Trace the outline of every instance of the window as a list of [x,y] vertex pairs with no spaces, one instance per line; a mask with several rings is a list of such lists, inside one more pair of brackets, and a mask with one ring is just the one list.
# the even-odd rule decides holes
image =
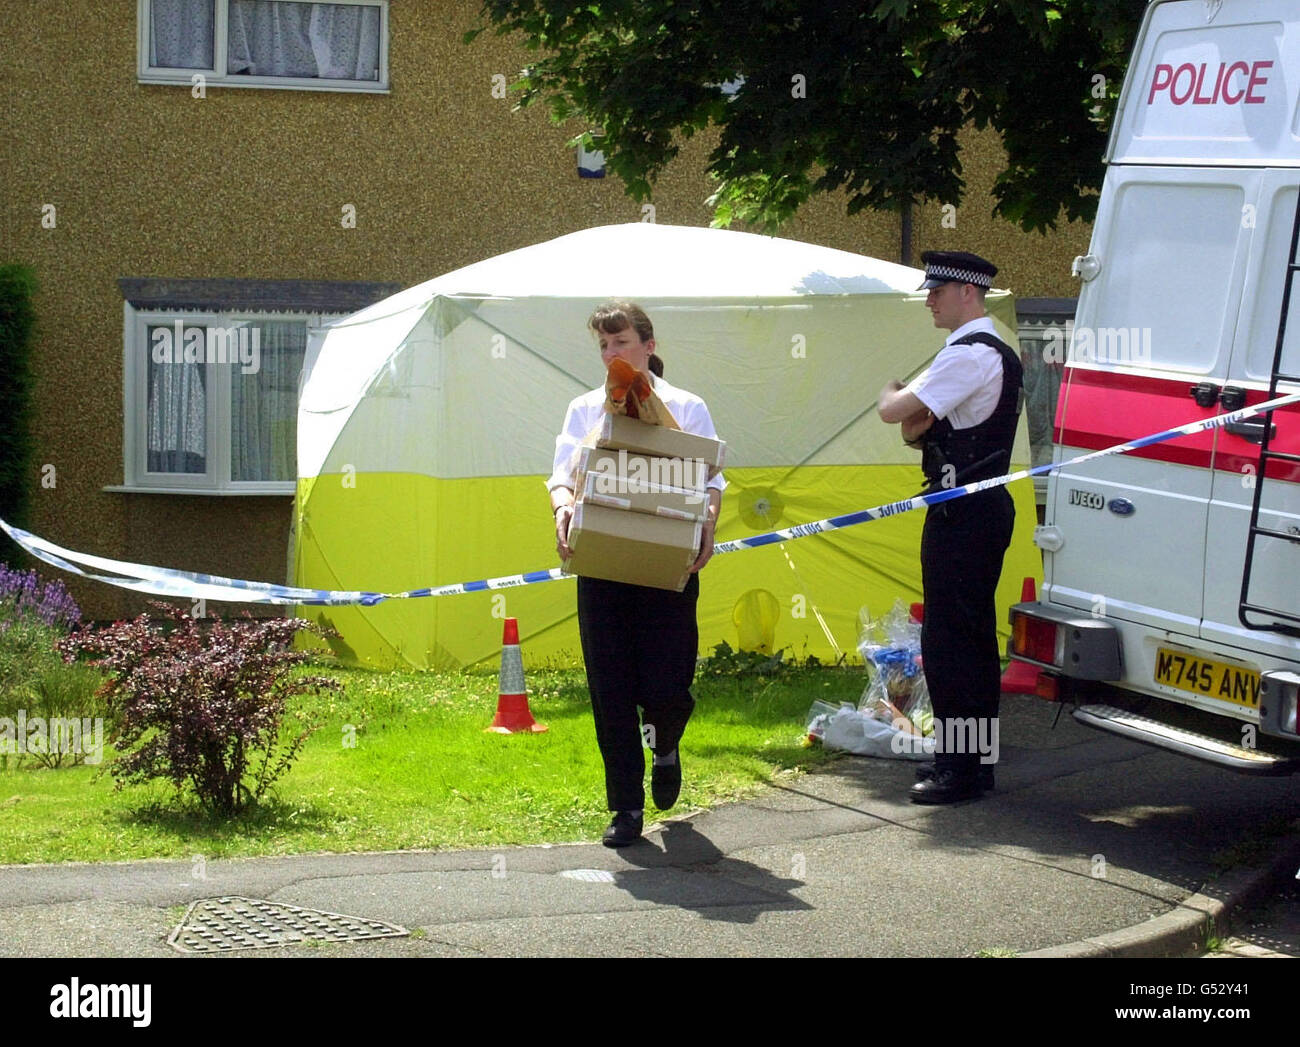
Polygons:
[[1105,261],[1089,292],[1091,311],[1076,333],[1075,352],[1103,370],[1139,366],[1203,377],[1222,367],[1237,322],[1250,240],[1258,233],[1244,223],[1247,187],[1257,176],[1242,169],[1132,168],[1113,168],[1112,207],[1099,213],[1093,236],[1093,251]]
[[224,495],[293,494],[296,484],[296,435],[299,380],[312,330],[397,293],[396,283],[279,280],[127,277],[118,280],[125,302],[124,351],[124,485],[110,490]]
[[194,85],[196,76],[211,85],[345,91],[388,91],[387,56],[388,0],[139,0],[138,76],[141,82]]
[[[1035,467],[1053,462],[1054,425],[1065,360],[1071,343],[1075,305],[1075,299],[1024,298],[1017,301],[1018,338],[1023,369],[1024,411],[1029,435],[1031,466]],[[1033,478],[1037,504],[1045,505],[1048,476],[1040,475]]]
[[126,483],[130,489],[168,489],[231,493],[292,494],[296,483],[297,392],[310,328],[335,317],[322,314],[272,314],[133,311],[128,320],[126,371]]

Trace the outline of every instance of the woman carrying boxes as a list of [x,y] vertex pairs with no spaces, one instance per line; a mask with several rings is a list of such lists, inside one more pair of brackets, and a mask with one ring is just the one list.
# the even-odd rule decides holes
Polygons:
[[[606,415],[606,387],[600,387],[571,401],[557,442],[553,473],[547,482],[556,524],[557,552],[577,575],[577,607],[581,640],[598,741],[606,771],[607,803],[614,815],[602,841],[613,848],[632,844],[642,834],[644,798],[644,745],[653,751],[652,795],[658,809],[671,808],[681,789],[681,762],[677,747],[695,703],[690,691],[698,650],[696,615],[698,572],[712,555],[715,526],[725,481],[719,471],[722,447],[703,399],[663,382],[651,321],[634,303],[616,302],[598,307],[589,321],[606,367],[619,358],[651,378],[652,389],[682,431],[641,426],[648,438],[629,455],[627,435],[611,434]],[[678,458],[696,457],[706,464],[697,474],[679,468],[673,476],[699,475],[699,488],[688,490],[624,476],[626,511],[608,498],[596,505],[580,496],[608,476],[579,477],[582,446],[594,443],[635,464]],[[657,559],[646,551],[676,549],[682,568],[669,571],[660,585],[622,582],[620,560],[644,572],[646,563]],[[659,494],[665,502],[664,512],[649,512]],[[693,515],[682,509],[693,500],[699,508]],[[626,549],[625,557],[609,557],[609,550]],[[592,434],[604,425],[604,438]]]

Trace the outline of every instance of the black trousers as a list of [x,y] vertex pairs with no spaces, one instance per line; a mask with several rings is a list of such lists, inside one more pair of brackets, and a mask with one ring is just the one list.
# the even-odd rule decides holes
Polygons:
[[[654,751],[671,752],[678,744],[695,705],[691,691],[698,649],[696,610],[699,588],[698,575],[692,575],[682,593],[583,577],[577,579],[578,623],[599,748],[605,765],[607,801],[611,811],[644,809],[644,743]],[[644,710],[645,735],[638,709]]]
[[938,504],[928,509],[921,542],[924,612],[921,642],[923,666],[935,718],[937,767],[973,774],[992,754],[987,745],[994,741],[1000,696],[1000,660],[996,632],[995,593],[1016,515],[1011,495],[1002,487]]

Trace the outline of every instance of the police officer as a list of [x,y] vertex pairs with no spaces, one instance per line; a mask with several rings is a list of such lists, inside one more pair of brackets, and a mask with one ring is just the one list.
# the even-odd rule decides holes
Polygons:
[[[922,768],[910,793],[913,802],[939,804],[973,799],[992,789],[1000,686],[1000,663],[996,632],[995,592],[1014,523],[1014,504],[1004,486],[929,506],[923,531],[921,554],[925,614],[921,640],[923,667],[935,717],[936,751],[934,766]],[[926,302],[936,326],[952,332],[928,369],[906,386],[891,380],[880,393],[877,410],[882,421],[901,424],[904,441],[922,452],[922,468],[931,492],[1001,475],[1008,471],[1021,402],[1022,368],[1016,352],[996,336],[983,302],[998,269],[986,260],[968,252],[924,252]]]

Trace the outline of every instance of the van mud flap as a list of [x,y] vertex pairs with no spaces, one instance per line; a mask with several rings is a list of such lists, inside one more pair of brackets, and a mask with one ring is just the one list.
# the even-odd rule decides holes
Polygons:
[[1300,772],[1300,758],[1279,756],[1259,749],[1251,749],[1183,728],[1172,726],[1139,714],[1104,704],[1090,704],[1076,708],[1072,714],[1079,723],[1182,755],[1202,760],[1242,773],[1256,775],[1285,775]]

